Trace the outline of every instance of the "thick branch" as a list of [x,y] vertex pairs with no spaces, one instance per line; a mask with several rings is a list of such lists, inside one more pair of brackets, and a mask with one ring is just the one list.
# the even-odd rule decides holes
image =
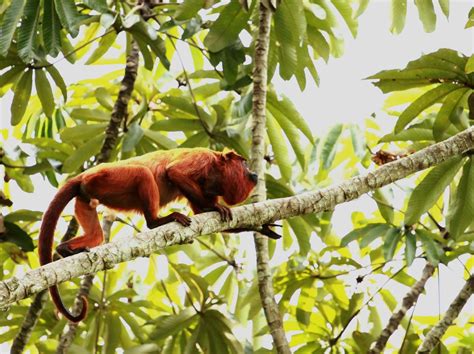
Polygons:
[[[252,170],[258,174],[258,182],[252,197],[252,201],[264,201],[266,197],[265,174],[264,157],[265,153],[266,117],[267,69],[271,19],[271,12],[260,0],[259,13],[259,23],[254,56],[253,85],[252,130],[252,141],[250,166]],[[268,326],[270,330],[277,353],[290,353],[289,345],[284,332],[282,317],[277,304],[274,298],[274,294],[271,269],[269,263],[268,238],[256,232],[254,238],[257,262],[257,276],[259,292],[262,305]]]
[[474,128],[470,128],[442,142],[435,144],[404,158],[387,164],[372,172],[352,178],[324,189],[304,193],[291,197],[276,199],[232,208],[233,221],[223,222],[217,212],[200,214],[193,217],[191,226],[184,227],[176,223],[171,223],[147,232],[140,233],[134,237],[117,237],[114,242],[97,247],[88,252],[65,258],[30,271],[22,276],[16,276],[0,282],[0,308],[5,307],[51,286],[79,276],[112,268],[115,264],[141,257],[146,257],[159,250],[175,244],[192,242],[195,237],[235,228],[249,228],[300,215],[334,209],[336,205],[355,199],[368,192],[394,182],[414,173],[436,165],[474,148]]
[[388,340],[398,327],[406,313],[417,301],[422,292],[427,281],[434,273],[435,267],[431,263],[427,263],[424,268],[421,278],[415,283],[403,299],[401,308],[391,316],[387,325],[382,332],[370,351],[369,354],[376,354],[381,353],[384,349]]
[[428,332],[423,343],[418,349],[417,354],[423,354],[430,353],[438,344],[441,338],[457,317],[466,303],[473,294],[474,292],[474,275],[471,275],[460,292],[455,299],[451,304],[449,308],[446,312],[442,320]]

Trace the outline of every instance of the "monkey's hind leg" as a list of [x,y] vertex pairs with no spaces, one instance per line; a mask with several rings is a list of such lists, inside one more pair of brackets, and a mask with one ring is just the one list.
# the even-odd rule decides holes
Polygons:
[[75,208],[75,215],[80,225],[84,231],[83,235],[72,239],[59,245],[56,250],[63,257],[69,256],[86,251],[103,243],[103,234],[96,211],[96,207],[97,203],[92,203],[92,201],[86,201],[79,197],[76,197]]

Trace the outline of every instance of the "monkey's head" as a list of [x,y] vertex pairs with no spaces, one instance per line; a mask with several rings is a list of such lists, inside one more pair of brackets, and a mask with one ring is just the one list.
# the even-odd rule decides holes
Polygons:
[[223,152],[220,158],[222,169],[222,196],[225,202],[230,205],[238,204],[246,200],[256,185],[258,180],[258,175],[250,170],[247,165],[246,159],[233,151]]

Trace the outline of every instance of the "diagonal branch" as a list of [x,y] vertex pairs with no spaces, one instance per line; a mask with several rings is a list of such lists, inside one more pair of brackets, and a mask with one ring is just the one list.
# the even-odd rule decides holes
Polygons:
[[421,346],[417,349],[417,354],[424,354],[431,353],[434,348],[438,345],[441,338],[457,317],[469,299],[474,293],[474,275],[471,275],[457,296],[451,304],[445,314],[441,321],[438,322],[427,334]]
[[391,316],[387,325],[383,330],[375,343],[369,352],[369,354],[378,354],[383,351],[389,338],[393,334],[400,324],[406,313],[417,301],[422,292],[427,281],[433,274],[436,267],[430,263],[427,263],[424,268],[421,278],[413,285],[403,299],[401,308]]
[[232,208],[233,221],[223,222],[217,212],[200,214],[193,217],[191,226],[184,227],[176,223],[170,223],[155,229],[141,233],[133,237],[117,237],[114,242],[97,247],[88,252],[62,259],[30,271],[22,276],[15,276],[0,282],[0,309],[51,286],[79,276],[112,268],[115,264],[141,257],[146,257],[159,250],[175,244],[192,242],[196,236],[237,228],[250,228],[299,215],[334,209],[336,205],[353,200],[370,191],[389,184],[422,170],[429,168],[468,151],[474,149],[474,128],[470,128],[442,142],[430,146],[402,159],[387,164],[372,172],[352,178],[324,189],[304,193],[291,197],[276,199]]

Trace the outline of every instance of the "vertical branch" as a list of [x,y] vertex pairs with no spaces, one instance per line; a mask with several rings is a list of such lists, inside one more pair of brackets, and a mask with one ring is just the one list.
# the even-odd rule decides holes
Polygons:
[[[258,174],[258,182],[253,197],[254,202],[266,200],[266,191],[264,169],[266,112],[267,74],[267,67],[271,19],[271,12],[261,1],[259,7],[259,20],[258,35],[256,41],[254,59],[253,86],[252,129],[252,141],[250,166],[252,170]],[[276,349],[278,353],[290,353],[290,351],[283,327],[282,317],[279,311],[278,306],[274,298],[271,270],[269,266],[268,245],[268,238],[256,232],[254,238],[256,250],[257,266],[258,286],[262,304],[266,318]]]
[[129,54],[127,56],[126,66],[124,76],[122,80],[117,98],[114,105],[110,120],[105,133],[105,139],[98,157],[98,163],[107,162],[110,158],[111,153],[115,147],[118,139],[120,125],[127,117],[128,112],[127,111],[128,106],[134,86],[138,70],[139,56],[139,49],[137,43],[133,40],[132,40]]
[[428,332],[421,346],[417,349],[417,354],[421,354],[430,353],[438,345],[441,338],[457,317],[467,302],[474,292],[474,275],[471,275],[453,302],[452,302],[441,321]]
[[417,301],[422,292],[427,281],[434,273],[435,267],[431,263],[427,263],[424,268],[421,278],[415,283],[403,299],[401,308],[391,316],[387,325],[383,330],[375,343],[369,352],[369,354],[377,354],[382,353],[390,337],[395,331],[397,329],[406,313]]
[[[128,110],[128,106],[134,86],[137,75],[139,60],[139,51],[138,46],[135,41],[132,41],[131,48],[127,56],[125,71],[117,98],[115,102],[110,121],[106,131],[106,136],[102,147],[97,159],[97,163],[107,162],[117,142],[120,126],[127,116]],[[94,274],[84,276],[78,294],[76,298],[71,312],[76,315],[80,312],[82,304],[82,296],[88,297],[93,282]],[[64,353],[68,350],[74,339],[77,329],[78,323],[68,323],[68,330],[61,335],[60,342],[56,352],[59,354]],[[104,229],[104,235],[107,236],[107,229]]]
[[[48,291],[47,289],[37,293],[26,314],[19,332],[13,342],[10,351],[11,354],[22,354],[28,342],[42,312],[48,298]],[[75,236],[78,230],[78,224],[75,218],[72,218],[62,239],[62,242],[66,242]],[[54,257],[59,257],[55,252]]]

